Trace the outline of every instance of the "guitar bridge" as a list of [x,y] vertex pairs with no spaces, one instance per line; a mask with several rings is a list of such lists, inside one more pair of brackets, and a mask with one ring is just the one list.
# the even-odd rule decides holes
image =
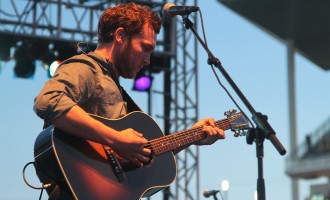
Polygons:
[[112,170],[116,177],[119,182],[123,182],[124,180],[124,172],[114,152],[108,147],[103,146],[104,149],[111,166]]

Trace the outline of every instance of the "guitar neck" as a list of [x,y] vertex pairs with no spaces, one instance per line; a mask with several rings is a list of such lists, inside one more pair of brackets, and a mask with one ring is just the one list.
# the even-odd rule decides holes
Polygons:
[[[146,146],[146,148],[150,148],[153,151],[154,155],[159,155],[166,152],[170,151],[183,146],[188,145],[205,138],[206,137],[206,133],[202,131],[204,127],[200,126],[199,126],[197,127],[169,135],[149,141],[149,145]],[[219,128],[223,130],[227,130],[230,129],[230,123],[228,119],[224,119],[215,122],[215,125]]]

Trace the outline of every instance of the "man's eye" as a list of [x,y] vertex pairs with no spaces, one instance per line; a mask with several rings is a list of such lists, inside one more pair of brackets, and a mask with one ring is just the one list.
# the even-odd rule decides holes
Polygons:
[[143,50],[146,52],[150,52],[153,51],[153,48],[149,46],[143,46]]

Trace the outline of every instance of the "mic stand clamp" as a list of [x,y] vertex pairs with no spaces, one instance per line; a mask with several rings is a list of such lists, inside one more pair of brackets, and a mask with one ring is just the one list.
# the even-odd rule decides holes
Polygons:
[[275,132],[270,125],[267,120],[267,116],[263,115],[255,110],[240,90],[223,67],[219,59],[214,56],[207,46],[200,37],[194,28],[192,22],[188,19],[188,15],[185,16],[182,16],[184,25],[186,29],[190,29],[196,37],[207,53],[208,55],[208,64],[212,64],[218,68],[222,74],[226,79],[238,96],[240,98],[247,108],[252,114],[252,119],[255,123],[257,128],[253,128],[248,131],[248,135],[247,140],[248,144],[252,144],[255,139],[256,143],[256,151],[258,162],[258,177],[257,184],[258,200],[266,200],[265,190],[265,186],[263,176],[263,167],[262,160],[264,156],[263,145],[265,138],[269,139],[274,146],[281,155],[285,155],[286,151],[285,149],[277,138]]

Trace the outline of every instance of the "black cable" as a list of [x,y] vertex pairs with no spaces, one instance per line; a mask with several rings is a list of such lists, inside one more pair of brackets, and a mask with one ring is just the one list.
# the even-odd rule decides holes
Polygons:
[[42,196],[44,189],[41,189],[40,195],[39,196],[39,200],[43,199],[42,198]]
[[[208,63],[211,67],[214,74],[219,84],[225,91],[229,97],[240,111],[245,117],[249,122],[252,127],[254,127],[254,125],[251,120],[247,116],[241,108],[236,101],[232,96],[225,86],[223,85],[219,77],[214,68],[214,65],[212,63]],[[200,9],[199,11],[201,20],[201,24],[203,36],[204,38],[204,42],[207,48],[207,42],[205,34],[204,24],[202,16],[202,13]]]
[[41,187],[37,187],[33,186],[26,180],[25,173],[26,167],[32,164],[33,164],[34,168],[35,167],[35,163],[34,162],[30,162],[26,164],[23,169],[23,179],[26,184],[30,187],[34,189],[42,190],[51,186],[51,183],[44,184],[43,183]]

